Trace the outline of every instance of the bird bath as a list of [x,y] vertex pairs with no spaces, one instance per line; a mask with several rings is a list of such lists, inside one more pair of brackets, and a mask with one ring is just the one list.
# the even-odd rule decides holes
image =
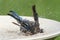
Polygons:
[[[40,33],[30,36],[25,36],[21,31],[20,33],[20,29],[19,26],[13,24],[12,22],[16,22],[16,20],[9,16],[0,16],[0,40],[13,40],[11,39],[18,40],[36,40],[34,39],[38,40],[42,40],[52,38],[60,34],[60,22],[59,22],[52,20],[43,18],[39,18],[40,27],[43,29],[44,29],[44,33]],[[31,17],[21,16],[25,19],[27,19],[33,21],[33,17]]]

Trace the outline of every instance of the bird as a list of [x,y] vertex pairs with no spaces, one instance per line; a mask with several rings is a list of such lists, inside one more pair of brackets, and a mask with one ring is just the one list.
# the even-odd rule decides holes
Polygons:
[[39,22],[38,15],[36,11],[35,5],[33,5],[32,8],[33,13],[34,21],[32,21],[24,19],[18,15],[15,11],[10,10],[8,14],[10,16],[14,18],[20,25],[16,24],[18,23],[12,22],[15,24],[19,26],[20,27],[20,31],[24,33],[29,35],[33,35],[39,33],[43,33],[43,29],[40,28]]

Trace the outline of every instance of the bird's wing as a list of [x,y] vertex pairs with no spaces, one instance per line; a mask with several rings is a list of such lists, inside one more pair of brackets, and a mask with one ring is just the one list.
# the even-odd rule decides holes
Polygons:
[[[22,26],[29,31],[30,30],[30,26],[28,25],[28,21],[26,20],[22,20],[22,18],[18,16],[19,15],[14,12],[14,11],[10,11],[10,13],[8,15],[12,17],[18,21],[21,25]],[[19,24],[13,23],[17,25]]]
[[23,21],[22,20],[21,16],[20,18],[18,14],[15,13],[17,12],[12,11],[8,11],[11,12],[7,15],[9,15],[15,19],[19,22]]

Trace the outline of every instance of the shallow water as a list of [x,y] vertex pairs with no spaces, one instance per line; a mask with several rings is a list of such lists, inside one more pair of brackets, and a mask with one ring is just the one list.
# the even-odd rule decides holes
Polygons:
[[[60,30],[59,32],[60,28],[59,25],[60,27],[60,22],[55,21],[43,18],[39,18],[40,27],[43,29],[44,29],[44,33],[40,33],[33,35],[31,35],[27,36],[23,34],[25,33],[20,32],[20,27],[19,27],[16,25],[12,24],[12,22],[16,22],[17,21],[12,18],[8,16],[9,17],[3,16],[5,17],[0,17],[0,38],[1,40],[5,40],[18,39],[32,39],[41,38],[42,39],[50,37],[47,35],[51,35],[52,37],[51,33],[52,34],[60,32]],[[33,19],[29,17],[25,19],[32,20],[33,22]],[[24,17],[23,17],[24,19],[26,18]],[[5,18],[5,19],[4,20],[4,18]],[[6,20],[6,18],[7,18],[7,19]]]

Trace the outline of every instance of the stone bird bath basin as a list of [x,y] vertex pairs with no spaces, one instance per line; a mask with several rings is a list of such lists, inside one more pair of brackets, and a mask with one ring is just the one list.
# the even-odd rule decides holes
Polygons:
[[[21,31],[20,33],[20,29],[19,26],[13,24],[12,22],[16,22],[16,20],[9,16],[0,16],[0,40],[42,40],[52,38],[56,36],[60,35],[60,22],[48,19],[43,18],[39,18],[40,27],[43,29],[44,29],[44,33],[40,33],[30,36],[25,36]],[[33,21],[33,17],[31,17],[21,16],[25,19],[27,19]]]

